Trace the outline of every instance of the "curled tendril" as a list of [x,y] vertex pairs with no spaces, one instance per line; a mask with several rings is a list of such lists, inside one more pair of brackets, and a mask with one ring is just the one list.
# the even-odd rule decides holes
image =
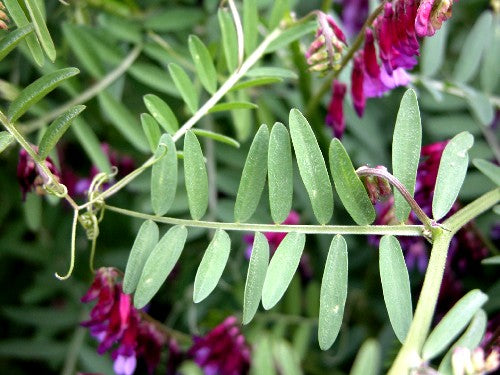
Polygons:
[[78,214],[78,210],[74,210],[73,222],[72,223],[71,245],[70,265],[66,275],[62,276],[61,276],[56,272],[54,276],[60,280],[67,280],[71,275],[73,271],[75,262],[76,237],[76,232],[78,219],[79,215]]

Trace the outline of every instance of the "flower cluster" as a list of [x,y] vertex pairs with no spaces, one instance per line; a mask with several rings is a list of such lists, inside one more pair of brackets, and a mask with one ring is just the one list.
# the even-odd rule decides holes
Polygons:
[[98,353],[102,354],[115,347],[112,353],[115,373],[119,375],[130,375],[134,373],[138,357],[144,358],[150,374],[159,363],[161,351],[166,341],[164,335],[158,331],[153,324],[142,319],[140,313],[132,305],[131,297],[123,292],[121,283],[117,281],[118,273],[116,269],[103,267],[98,270],[92,285],[86,294],[80,300],[85,303],[96,300],[96,304],[90,313],[90,319],[82,323],[82,326],[90,328],[90,333],[99,341]]

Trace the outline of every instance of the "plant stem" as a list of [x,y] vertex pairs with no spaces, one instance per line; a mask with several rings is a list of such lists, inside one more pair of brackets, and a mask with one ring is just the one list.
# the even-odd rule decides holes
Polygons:
[[152,220],[159,223],[174,225],[182,225],[192,227],[215,229],[220,229],[232,231],[285,232],[283,233],[296,232],[312,234],[342,234],[365,235],[381,235],[388,234],[404,236],[423,236],[423,231],[424,227],[421,225],[379,225],[363,226],[347,225],[343,226],[339,225],[285,225],[265,224],[243,223],[229,223],[206,221],[183,219],[168,217],[163,217],[147,214],[109,205],[105,205],[105,209],[125,215],[145,220]]
[[33,121],[27,122],[19,128],[25,133],[31,132],[39,128],[58,117],[72,107],[86,102],[94,97],[111,84],[122,75],[124,74],[137,58],[142,50],[142,45],[136,46],[116,68],[110,72],[99,81],[76,97],[57,108]]
[[408,374],[410,369],[414,367],[418,367],[421,363],[420,353],[428,334],[431,324],[438,298],[444,272],[449,245],[454,234],[468,222],[482,213],[492,207],[500,201],[500,188],[496,188],[480,197],[457,212],[443,223],[443,228],[434,228],[433,238],[434,240],[430,258],[423,285],[408,335],[389,373],[395,375],[404,374]]

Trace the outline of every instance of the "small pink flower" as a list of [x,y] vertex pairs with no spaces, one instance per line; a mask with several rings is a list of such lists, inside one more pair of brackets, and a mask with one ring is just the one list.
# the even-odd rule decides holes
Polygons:
[[334,80],[332,87],[332,97],[328,109],[327,115],[325,120],[326,124],[332,128],[334,132],[334,137],[341,138],[345,129],[345,121],[343,109],[343,103],[346,91],[346,85],[340,81]]
[[435,34],[436,30],[440,29],[444,21],[451,17],[453,0],[438,0],[437,5],[435,0],[422,0],[419,4],[415,20],[415,26],[416,34],[420,37],[431,36]]

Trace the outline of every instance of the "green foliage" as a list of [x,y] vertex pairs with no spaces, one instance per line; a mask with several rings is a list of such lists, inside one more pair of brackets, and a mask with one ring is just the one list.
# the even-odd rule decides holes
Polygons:
[[4,37],[0,41],[0,61],[13,50],[20,42],[24,40],[26,36],[30,34],[33,30],[33,24],[29,24],[19,28],[11,32]]
[[158,123],[162,126],[165,131],[172,135],[177,131],[179,127],[177,118],[170,108],[170,106],[157,96],[153,94],[146,94],[143,99],[147,109]]
[[161,216],[165,215],[171,207],[174,200],[177,187],[177,179],[178,171],[176,147],[170,135],[164,134],[161,138],[154,156],[158,161],[152,166],[151,181],[151,205],[156,215]]
[[217,87],[217,73],[208,49],[198,37],[194,35],[190,35],[188,43],[189,43],[189,49],[196,68],[197,75],[205,89],[212,94],[216,91]]

